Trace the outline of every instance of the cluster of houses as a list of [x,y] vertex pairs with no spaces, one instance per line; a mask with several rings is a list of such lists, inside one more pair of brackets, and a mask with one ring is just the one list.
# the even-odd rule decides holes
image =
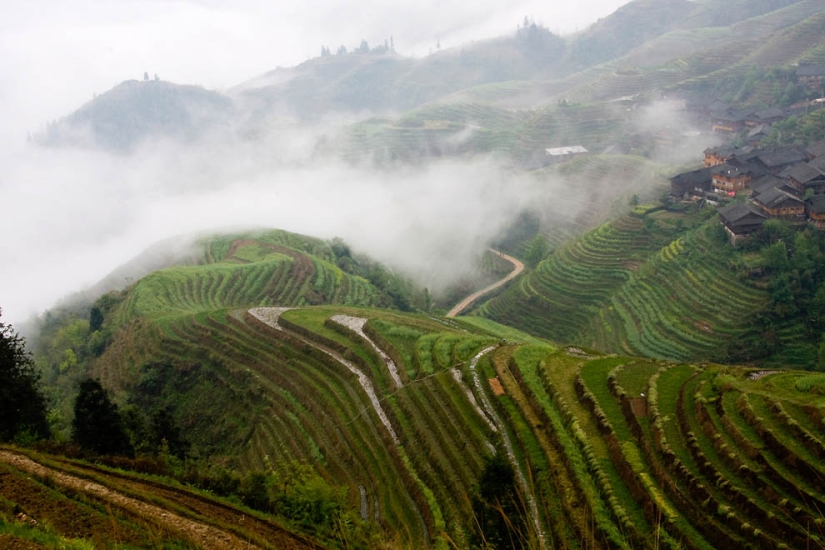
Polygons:
[[[817,228],[825,230],[825,139],[808,147],[796,146],[775,146],[762,148],[749,146],[742,148],[723,146],[706,149],[704,153],[704,168],[679,174],[671,178],[671,196],[674,200],[703,201],[715,205],[723,205],[718,210],[721,219],[734,244],[756,230],[768,219],[782,219],[800,223],[812,222]],[[732,200],[738,195],[747,195],[745,202]]]

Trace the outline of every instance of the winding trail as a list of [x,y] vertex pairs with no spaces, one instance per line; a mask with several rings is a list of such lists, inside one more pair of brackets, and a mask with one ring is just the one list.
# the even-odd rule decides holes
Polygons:
[[497,288],[503,285],[517,276],[524,270],[524,263],[513,257],[496,250],[489,248],[490,251],[498,255],[513,264],[514,270],[504,278],[474,293],[467,297],[449,311],[445,317],[456,317],[459,313],[465,309],[481,296],[488,293]]

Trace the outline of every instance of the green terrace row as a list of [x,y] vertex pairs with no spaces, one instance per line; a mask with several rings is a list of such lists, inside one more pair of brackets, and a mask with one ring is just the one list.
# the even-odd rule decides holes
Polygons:
[[[446,368],[470,357],[480,346],[492,342],[487,338],[457,338],[453,335],[444,334],[435,341],[430,359],[437,374],[412,383],[386,397],[386,408],[401,436],[402,443],[398,453],[405,453],[423,492],[431,494],[433,500],[421,499],[435,515],[427,521],[429,534],[445,527],[451,537],[463,537],[469,523],[469,502],[457,502],[452,497],[456,487],[479,477],[482,456],[488,451],[489,429],[467,400],[463,389],[456,386],[456,382]],[[302,416],[307,412],[317,412],[318,408],[296,407],[293,402],[302,391],[298,388],[288,400],[280,394],[280,405],[272,405],[268,414],[281,417],[279,426],[273,425],[256,440],[255,447],[258,453],[269,444],[270,433],[278,432],[294,446],[296,441],[304,441],[301,455],[315,461],[318,455],[329,458],[332,434],[319,440]],[[226,338],[211,351],[215,357],[227,362],[234,359],[240,364],[252,365],[253,359],[238,340]],[[297,323],[317,329],[317,322],[296,310],[283,314],[283,322]],[[188,340],[205,341],[206,335],[189,334],[181,336]],[[215,332],[219,330],[221,321],[207,322]],[[465,452],[477,458],[474,462],[461,459]],[[220,334],[216,333],[208,338],[217,341],[221,340]],[[274,393],[275,387],[264,390],[264,396]],[[355,350],[360,344],[350,341],[349,346]],[[263,366],[255,366],[251,370],[263,372]],[[331,338],[328,328],[322,339]],[[354,419],[358,412],[350,412]],[[365,445],[354,441],[352,445]],[[237,347],[241,352],[231,352]],[[345,423],[340,419],[339,426]]]
[[[744,332],[744,320],[764,306],[766,299],[764,292],[725,276],[728,272],[724,258],[707,250],[702,254],[692,254],[690,259],[674,256],[663,262],[661,254],[653,257],[639,269],[601,311],[582,338],[586,340],[590,334],[608,349],[629,347],[634,353],[647,354],[663,358],[682,359],[716,353],[733,337]],[[597,325],[606,325],[611,327],[609,336]]]
[[[308,356],[297,347],[298,342],[279,341],[237,321],[226,324],[217,318],[216,323],[181,322],[180,337],[183,342],[206,348],[207,361],[198,366],[201,371],[209,369],[213,385],[219,382],[233,394],[221,399],[222,407],[242,405],[249,409],[233,414],[253,428],[252,433],[240,438],[229,430],[213,429],[245,450],[242,454],[248,467],[259,468],[266,464],[265,456],[275,465],[297,460],[310,462],[322,475],[338,480],[348,480],[351,499],[356,500],[358,484],[369,487],[381,506],[379,515],[389,522],[409,523],[413,539],[421,541],[425,534],[418,518],[420,514],[403,495],[408,494],[399,471],[399,460],[388,453],[377,419],[373,418],[368,400],[360,396],[349,373],[320,357]],[[189,403],[187,399],[197,399],[198,391],[183,395],[184,405],[193,411],[208,412],[211,403]],[[169,357],[182,363],[192,357]],[[212,403],[217,394],[213,391],[206,393]],[[243,372],[251,373],[244,384]]]
[[[689,541],[691,547],[717,547],[721,545],[775,547],[780,545],[776,537],[765,533],[752,523],[769,517],[764,500],[753,492],[747,492],[726,481],[723,472],[717,469],[708,449],[696,436],[698,428],[690,411],[695,409],[693,394],[700,384],[690,368],[667,369],[655,375],[646,400],[637,393],[644,378],[654,371],[652,365],[628,363],[604,376],[611,363],[597,362],[586,363],[582,371],[582,377],[600,408],[594,409],[603,423],[608,423],[622,442],[620,455],[614,454],[613,459],[631,466],[633,474],[625,478],[642,506],[645,501],[670,519],[663,527],[677,540]],[[767,525],[785,535],[795,532],[793,527],[780,521],[759,526],[766,530]],[[641,488],[635,480],[645,480],[649,475],[655,480],[655,485]],[[624,390],[622,383],[633,387],[633,394]],[[701,525],[702,536],[694,530]],[[628,371],[635,371],[633,376],[625,376]],[[650,495],[642,497],[642,488]],[[660,494],[656,486],[664,489]],[[650,442],[656,442],[655,450]]]

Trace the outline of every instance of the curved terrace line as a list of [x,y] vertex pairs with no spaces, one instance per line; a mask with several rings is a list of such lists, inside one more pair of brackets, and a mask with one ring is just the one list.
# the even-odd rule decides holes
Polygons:
[[151,503],[132,497],[99,483],[75,476],[46,466],[26,456],[10,451],[0,450],[0,462],[8,464],[19,470],[38,477],[51,479],[56,484],[93,498],[99,499],[106,504],[121,508],[155,523],[186,538],[199,547],[221,550],[256,549],[261,547],[251,542],[243,540],[230,532],[208,524],[193,520]]
[[524,270],[524,263],[513,257],[496,250],[489,248],[490,251],[513,264],[514,270],[502,279],[474,293],[467,297],[449,311],[445,317],[456,317],[462,311],[468,307],[481,296],[490,292],[503,285],[517,276]]
[[[520,466],[511,440],[502,419],[496,411],[483,388],[482,382],[476,369],[479,360],[485,355],[495,350],[496,346],[490,346],[481,350],[472,358],[469,368],[470,374],[476,391],[486,412],[485,419],[491,419],[494,425],[501,427],[497,431],[501,436],[501,440],[508,459],[513,468],[517,480],[525,497],[533,522],[539,537],[541,548],[546,548],[545,536],[541,526],[539,513],[536,501],[533,494],[531,484],[529,484]],[[501,280],[498,284],[504,284]]]

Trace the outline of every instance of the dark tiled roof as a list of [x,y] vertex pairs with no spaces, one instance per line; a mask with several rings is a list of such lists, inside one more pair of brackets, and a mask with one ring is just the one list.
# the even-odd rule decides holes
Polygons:
[[825,76],[825,65],[806,65],[798,67],[796,73],[798,77],[810,77]]
[[737,122],[742,122],[754,113],[754,109],[750,108],[744,108],[742,109],[729,109],[723,112],[714,113],[714,117],[719,120]]
[[806,160],[807,156],[803,151],[796,147],[792,146],[785,146],[766,149],[760,153],[757,157],[765,166],[772,167],[776,167]]
[[817,178],[822,176],[822,172],[806,163],[799,163],[790,170],[788,172],[788,176],[798,182],[804,184]]
[[710,168],[701,168],[698,170],[693,170],[689,172],[685,172],[676,175],[670,178],[672,189],[682,193],[688,189],[692,190],[698,187],[710,192],[711,185]]
[[806,151],[810,156],[815,157],[825,156],[825,139],[815,143],[809,146]]
[[676,180],[677,181],[700,184],[706,182],[709,184],[711,180],[711,168],[703,168],[696,170],[679,174],[669,179],[672,181]]
[[707,105],[708,110],[712,113],[720,113],[729,110],[731,106],[731,104],[721,100],[715,99]]
[[757,111],[753,114],[753,118],[761,120],[784,117],[786,113],[782,109],[775,107]]
[[747,138],[752,138],[761,135],[767,135],[770,131],[770,124],[763,123],[753,128],[748,134]]
[[808,210],[818,214],[825,214],[825,195],[816,195],[811,197],[805,201]]
[[781,188],[784,182],[779,178],[770,174],[767,174],[753,181],[750,186],[754,196],[761,194],[773,188]]
[[821,172],[825,172],[825,156],[820,156],[808,162],[808,165],[820,171]]
[[749,175],[752,177],[759,177],[765,173],[764,169],[752,163],[746,162],[736,162],[732,161],[711,167],[711,173],[715,175],[717,174],[724,175],[728,177],[736,177],[742,175]]
[[769,208],[777,208],[786,202],[790,202],[794,203],[793,205],[801,206],[803,204],[801,200],[793,196],[786,192],[775,187],[759,195],[755,200]]
[[749,204],[738,202],[734,202],[726,206],[719,208],[718,212],[728,226],[743,228],[749,226],[757,226],[764,222],[767,216],[754,206]]

